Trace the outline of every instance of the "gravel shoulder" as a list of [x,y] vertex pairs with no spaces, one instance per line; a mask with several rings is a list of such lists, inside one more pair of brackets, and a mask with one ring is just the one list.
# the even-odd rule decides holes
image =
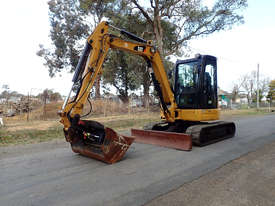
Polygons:
[[172,206],[183,205],[202,206],[200,205],[209,206],[217,206],[221,205],[226,206],[233,206],[237,205],[248,206],[275,206],[275,200],[275,141],[257,150],[232,161],[226,164],[218,169],[191,182],[185,184],[179,188],[171,192],[157,198],[145,205],[148,206],[152,206],[167,205]]

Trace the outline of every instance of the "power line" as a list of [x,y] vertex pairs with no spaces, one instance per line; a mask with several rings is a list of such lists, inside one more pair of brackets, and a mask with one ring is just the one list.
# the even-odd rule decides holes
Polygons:
[[[244,61],[233,59],[219,55],[215,55],[219,58],[217,59],[221,59],[232,63],[245,64],[245,65],[255,67],[255,65],[257,65],[256,61],[255,64],[251,63],[249,63],[246,61]],[[210,52],[200,49],[196,48],[189,46],[189,47],[194,54],[197,53],[206,54]]]

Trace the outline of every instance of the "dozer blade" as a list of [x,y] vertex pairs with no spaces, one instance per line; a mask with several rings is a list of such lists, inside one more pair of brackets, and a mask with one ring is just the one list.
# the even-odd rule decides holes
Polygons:
[[192,142],[191,135],[186,134],[182,133],[167,132],[159,131],[147,130],[131,129],[131,135],[135,140],[135,142],[149,144],[151,144],[165,147],[177,149],[186,151],[190,151],[192,148]]
[[72,150],[76,153],[79,153],[85,156],[92,158],[111,164],[116,162],[122,159],[124,155],[134,140],[133,138],[118,134],[113,130],[110,128],[105,128],[105,137],[103,143],[99,145],[89,144],[77,137],[78,141],[73,141],[71,142],[71,146]]

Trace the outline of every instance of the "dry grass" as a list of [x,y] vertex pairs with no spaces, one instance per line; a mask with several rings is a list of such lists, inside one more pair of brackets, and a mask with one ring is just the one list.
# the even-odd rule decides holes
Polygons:
[[[142,118],[147,123],[154,115],[153,119],[159,119],[159,113],[149,112],[148,114],[148,110],[143,108],[131,108],[129,109],[128,105],[118,103],[113,101],[107,100],[96,100],[92,102],[92,113],[88,117],[88,119],[92,119],[101,123],[111,125],[118,128],[123,128],[127,125],[133,125]],[[58,110],[62,107],[63,102],[54,102],[41,107],[33,111],[28,114],[23,114],[12,117],[5,118],[4,121],[6,126],[5,131],[31,130],[46,130],[52,127],[55,127],[59,125],[59,118],[57,114]],[[90,109],[89,104],[86,104],[84,108],[83,114],[87,114]],[[29,119],[29,121],[26,120]]]
[[12,122],[27,121],[28,118],[30,121],[35,120],[40,120],[57,119],[58,117],[58,113],[57,115],[58,109],[59,111],[62,106],[63,102],[53,102],[49,104],[44,105],[46,106],[41,106],[37,109],[29,112],[29,114],[27,113],[22,114],[7,118],[6,119],[7,122]]
[[[0,128],[0,146],[4,146],[12,144],[22,144],[40,142],[58,138],[63,138],[62,126],[59,122],[59,119],[56,113],[60,108],[62,103],[58,103],[53,103],[46,106],[46,118],[44,118],[49,120],[42,120],[45,116],[43,116],[43,108],[40,108],[32,112],[29,117],[30,121],[27,121],[26,114],[4,119],[5,127]],[[160,121],[160,112],[151,112],[143,108],[137,108],[129,110],[128,107],[108,101],[99,101],[99,100],[93,103],[93,110],[98,111],[87,118],[101,123],[108,127],[115,129],[116,131],[127,130],[131,128],[142,128],[144,125]],[[226,118],[254,115],[260,115],[269,113],[267,109],[262,109],[258,111],[254,109],[245,109],[241,110],[221,110],[221,119],[228,119]]]
[[221,118],[234,117],[246,116],[253,115],[262,115],[270,113],[270,111],[275,110],[275,108],[271,108],[269,112],[269,108],[261,108],[258,110],[254,108],[251,109],[247,109],[235,110],[222,110],[221,113]]
[[[141,127],[143,123],[149,123],[154,121],[158,121],[160,119],[159,114],[158,112],[151,112],[147,113],[143,112],[144,113],[135,113],[127,114],[113,115],[106,117],[100,116],[102,117],[98,117],[92,118],[94,117],[86,118],[87,119],[97,121],[109,127],[111,127],[115,129],[123,129],[129,126],[133,126],[137,124]],[[6,122],[5,130],[8,131],[29,130],[46,130],[53,127],[59,126],[61,125],[57,119],[54,120],[50,120],[44,121],[40,120],[24,121],[14,121],[16,120]]]
[[157,122],[160,121],[160,116],[159,112],[144,112],[142,113],[135,113],[120,115],[111,116],[107,117],[103,118],[105,117],[94,118],[93,120],[100,122],[106,126],[114,129],[119,131],[124,130],[126,130],[134,127],[135,128],[142,128],[144,125],[149,124],[153,122]]
[[[92,111],[90,116],[95,117],[105,117],[123,114],[127,114],[140,112],[147,111],[146,109],[142,108],[133,108],[129,107],[129,104],[124,104],[120,103],[110,100],[104,100],[101,99],[97,100],[93,100],[92,103]],[[32,120],[47,120],[58,119],[59,117],[57,113],[61,109],[63,102],[53,102],[51,103],[44,105],[46,106],[41,106],[37,109],[32,111],[28,114],[26,113],[12,117],[6,118],[6,121],[11,122],[26,121],[27,119]],[[83,110],[83,114],[87,114],[90,110],[90,107],[89,103],[86,103]]]
[[[128,104],[124,104],[118,103],[114,101],[108,100],[98,99],[100,100],[94,100],[92,103],[92,107],[93,115],[100,115],[107,116],[116,114],[127,113],[128,111]],[[87,113],[89,109],[89,105],[87,104],[86,103],[85,108],[85,109]],[[85,111],[84,112],[85,114]]]
[[[16,120],[6,122],[6,126],[1,128],[0,129],[0,146],[4,146],[20,144],[27,144],[41,142],[59,138],[64,138],[63,133],[62,126],[56,118],[55,120],[41,121],[42,120],[22,121],[14,121]],[[132,127],[139,128],[145,124],[159,120],[159,113],[135,113],[129,114],[127,113],[123,115],[115,115],[104,117],[88,118],[99,122],[118,131],[124,130],[128,129]]]
[[8,131],[27,130],[40,130],[44,131],[47,130],[52,127],[58,126],[60,124],[56,121],[38,121],[40,120],[34,121],[35,120],[27,122],[25,121],[21,121],[17,122],[13,121],[14,122],[7,123],[5,129]]
[[59,139],[64,138],[63,133],[61,127],[51,127],[46,130],[34,129],[29,129],[19,130],[9,131],[5,129],[1,128],[0,131],[0,147],[2,146],[6,146],[22,144],[28,144],[42,142],[50,141],[51,140],[61,138]]

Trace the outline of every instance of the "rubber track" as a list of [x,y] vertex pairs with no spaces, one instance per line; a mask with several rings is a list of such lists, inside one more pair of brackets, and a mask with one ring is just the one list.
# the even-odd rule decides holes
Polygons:
[[197,146],[203,146],[207,145],[230,138],[234,137],[236,128],[235,129],[235,124],[232,122],[227,122],[221,121],[219,122],[210,123],[204,124],[200,124],[188,127],[186,131],[187,134],[191,135],[193,144]]

